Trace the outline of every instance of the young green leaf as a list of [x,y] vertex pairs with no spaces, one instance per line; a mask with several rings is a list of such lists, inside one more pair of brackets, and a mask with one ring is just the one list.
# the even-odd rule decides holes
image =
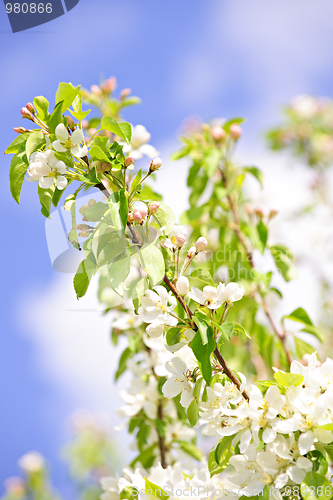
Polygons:
[[165,273],[165,266],[163,257],[161,251],[153,244],[149,244],[151,245],[146,245],[140,249],[139,256],[142,267],[146,270],[150,280],[151,286],[153,286],[161,282]]
[[10,182],[10,187],[11,193],[15,201],[18,203],[20,202],[20,195],[24,178],[28,168],[28,164],[26,160],[26,156],[25,153],[21,153],[14,155],[11,161],[9,176]]

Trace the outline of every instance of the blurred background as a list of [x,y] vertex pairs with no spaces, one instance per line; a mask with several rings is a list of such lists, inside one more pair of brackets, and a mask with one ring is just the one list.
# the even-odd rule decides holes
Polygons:
[[[44,95],[52,104],[59,81],[70,82],[88,88],[102,76],[117,76],[119,90],[129,86],[134,94],[142,98],[142,104],[128,109],[124,118],[132,123],[145,125],[152,135],[151,143],[159,150],[165,166],[158,176],[156,188],[179,215],[187,206],[186,163],[173,164],[169,159],[172,152],[178,148],[177,135],[184,119],[192,114],[204,118],[246,116],[244,136],[238,148],[238,158],[246,164],[256,165],[265,172],[266,179],[263,193],[253,189],[253,195],[262,205],[279,209],[280,226],[292,211],[307,203],[314,172],[288,156],[271,152],[265,144],[264,132],[281,120],[281,107],[296,95],[306,93],[331,97],[333,75],[332,56],[333,33],[332,29],[333,3],[329,0],[292,0],[250,0],[169,0],[164,2],[148,0],[81,0],[73,10],[52,22],[26,32],[12,34],[4,7],[0,8],[1,127],[0,150],[4,151],[15,136],[12,128],[21,125],[20,108],[37,95]],[[24,182],[20,207],[10,196],[8,176],[10,157],[3,156],[1,162],[0,200],[2,220],[0,376],[1,408],[0,443],[0,483],[18,471],[17,459],[23,454],[36,448],[47,458],[56,487],[68,498],[70,492],[66,469],[58,453],[69,436],[68,417],[76,410],[82,407],[109,415],[111,428],[119,423],[113,414],[120,401],[113,379],[120,350],[111,346],[108,318],[101,315],[94,284],[85,298],[77,302],[71,283],[73,276],[56,272],[51,265],[45,237],[45,219],[41,216],[35,185]],[[296,252],[307,247],[311,262],[300,266],[299,278],[288,286],[286,298],[288,311],[301,305],[316,319],[321,301],[320,288],[316,280],[316,264],[330,261],[326,243],[330,239],[329,222],[316,213],[303,224],[285,223],[283,233],[277,221],[275,230],[280,242],[287,242]],[[125,431],[114,436],[119,467],[127,461],[129,440]]]

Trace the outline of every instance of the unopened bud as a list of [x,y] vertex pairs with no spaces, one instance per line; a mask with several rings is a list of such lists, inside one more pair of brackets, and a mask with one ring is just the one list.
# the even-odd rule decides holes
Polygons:
[[36,110],[34,106],[30,101],[29,103],[27,103],[26,107],[28,111],[34,115],[36,114]]
[[86,230],[88,231],[80,231],[78,234],[79,237],[85,238],[89,236],[90,235],[90,231]]
[[124,164],[126,168],[133,164],[134,160],[133,157],[129,156],[130,157],[126,157],[124,163]]
[[256,215],[257,215],[261,218],[264,217],[265,213],[264,214],[264,209],[259,207],[256,207],[254,211]]
[[160,206],[160,204],[156,202],[153,202],[149,207],[149,211],[151,214],[155,214],[159,208]]
[[146,206],[141,206],[135,210],[139,211],[142,217],[142,219],[146,218],[148,214],[148,210]]
[[72,117],[68,116],[64,117],[67,118],[67,126],[71,129],[75,128],[74,127],[74,119],[73,121]]
[[271,209],[269,213],[269,218],[271,219],[275,217],[278,213],[278,210],[276,209]]
[[134,221],[139,223],[142,222],[142,217],[141,213],[137,210],[135,210],[133,215],[134,217]]
[[83,129],[86,129],[87,128],[89,123],[88,120],[82,120],[81,125]]
[[198,253],[206,249],[207,247],[207,242],[206,238],[202,237],[199,237],[195,244],[196,252]]
[[79,213],[82,215],[84,215],[85,210],[88,208],[88,205],[82,205],[79,210]]
[[175,236],[175,241],[178,247],[181,248],[184,244],[186,240],[185,236],[183,235],[185,234],[180,233],[176,235]]
[[100,96],[102,92],[101,88],[97,85],[95,84],[93,85],[92,85],[90,89],[92,93],[98,96]]
[[159,169],[162,165],[162,161],[158,156],[151,161],[149,169],[149,172],[153,172]]
[[250,203],[246,203],[244,207],[247,214],[250,215],[253,213],[253,208],[251,204]]
[[89,229],[89,225],[85,224],[79,224],[76,226],[78,231],[85,231]]
[[95,203],[96,205],[96,200],[94,199],[90,199],[88,202],[88,206],[90,207],[94,205]]
[[88,134],[91,136],[93,136],[97,131],[97,129],[95,128],[89,128],[88,130]]
[[134,217],[132,213],[130,212],[128,213],[128,217],[127,219],[129,223],[133,223],[134,219]]
[[204,131],[208,131],[210,130],[210,126],[206,123],[204,123],[201,125],[201,129]]
[[21,134],[28,132],[29,132],[29,130],[25,128],[21,127],[16,127],[13,129],[16,133]]
[[126,88],[122,90],[120,94],[120,99],[124,99],[126,97],[131,93],[131,89],[130,88]]
[[181,276],[178,280],[176,286],[177,291],[178,291],[181,296],[185,296],[188,293],[189,289],[189,281],[187,277],[183,276]]
[[238,140],[241,137],[242,133],[242,129],[239,124],[233,123],[235,124],[231,124],[229,130],[231,136],[234,140]]
[[189,259],[193,258],[196,253],[196,247],[194,246],[190,248],[188,252],[187,259]]
[[213,138],[218,142],[224,139],[224,138],[226,134],[224,130],[220,127],[215,127],[211,129],[211,133]]
[[34,119],[30,111],[25,107],[21,108],[21,113],[22,117],[28,119],[32,121],[34,121]]
[[112,76],[104,83],[104,87],[106,88],[108,92],[113,92],[115,90],[117,83],[116,77]]

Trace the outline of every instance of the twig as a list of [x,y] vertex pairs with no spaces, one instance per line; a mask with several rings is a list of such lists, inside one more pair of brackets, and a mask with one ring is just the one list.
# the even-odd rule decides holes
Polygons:
[[[242,233],[240,230],[240,225],[237,207],[233,199],[232,195],[228,193],[227,197],[234,220],[234,225],[233,229],[248,258],[251,267],[255,269],[253,257],[253,251],[249,249]],[[286,333],[280,330],[274,321],[272,316],[270,310],[269,306],[265,297],[262,297],[262,305],[265,313],[274,332],[281,342],[287,358],[289,365],[291,364],[293,359],[286,342]],[[227,180],[225,175],[223,171],[221,170],[222,179],[226,188],[227,186]]]
[[[223,371],[227,376],[237,387],[240,391],[241,383],[237,377],[229,366],[225,360],[217,347],[215,347],[214,354],[223,369]],[[168,277],[164,275],[164,281],[168,287],[176,297],[176,298],[183,308],[188,315],[192,322],[193,313],[182,297],[179,295],[177,290]],[[243,397],[247,400],[249,400],[249,395],[245,389],[242,393]],[[193,330],[198,331],[195,323],[193,326]]]

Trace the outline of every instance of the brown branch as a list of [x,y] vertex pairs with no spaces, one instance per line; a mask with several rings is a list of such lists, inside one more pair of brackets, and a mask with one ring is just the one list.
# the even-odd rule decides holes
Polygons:
[[[249,261],[251,267],[255,269],[253,257],[253,251],[249,249],[247,245],[244,237],[240,229],[240,225],[238,212],[237,207],[233,199],[232,195],[228,193],[227,197],[234,220],[234,225],[233,229],[240,243],[245,251]],[[267,318],[274,332],[281,342],[287,358],[289,365],[290,365],[293,359],[286,342],[286,335],[284,331],[280,331],[273,318],[270,310],[269,306],[265,297],[262,297],[262,305]],[[221,174],[223,182],[225,187],[227,187],[227,179],[224,172],[221,169]]]
[[[223,371],[227,376],[237,387],[240,391],[241,383],[237,377],[229,366],[225,360],[217,347],[214,349],[214,354],[223,369]],[[193,313],[182,297],[178,293],[176,288],[167,276],[164,276],[164,282],[176,297],[176,298],[192,321]],[[249,400],[249,395],[245,389],[242,393],[243,397],[247,400]],[[197,331],[196,325],[193,325],[193,330]]]
[[[241,385],[240,381],[237,377],[233,372],[225,360],[220,352],[216,346],[214,354],[218,360],[224,372],[231,381],[240,389]],[[187,314],[192,322],[193,313],[183,298],[179,295],[177,290],[174,285],[165,274],[163,279],[168,288],[170,289]],[[131,233],[133,240],[136,245],[140,247],[142,246],[142,242],[133,225],[129,223],[126,223]],[[249,396],[245,389],[242,393],[245,399],[249,401]],[[106,188],[101,184],[95,186],[103,192]],[[197,328],[194,323],[193,328],[196,332]],[[162,450],[161,452],[161,464],[162,462]],[[160,434],[159,437],[160,440]]]
[[[157,427],[158,438],[159,450],[160,450],[161,464],[162,468],[166,469],[167,467],[166,454],[166,448],[164,440],[160,433],[160,431]],[[160,398],[157,410],[157,416],[158,420],[163,421],[163,410],[162,401]]]

